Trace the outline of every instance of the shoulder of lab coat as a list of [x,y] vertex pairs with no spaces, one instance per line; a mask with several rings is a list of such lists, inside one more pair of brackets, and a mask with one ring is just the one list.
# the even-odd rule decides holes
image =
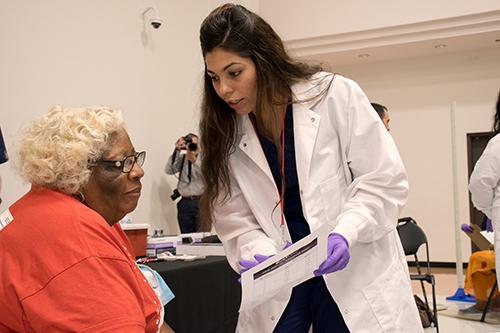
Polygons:
[[381,238],[396,227],[398,216],[407,200],[408,194],[408,184],[406,172],[394,141],[383,125],[378,116],[371,106],[366,96],[357,83],[340,75],[336,75],[326,95],[310,108],[322,117],[322,124],[328,121],[328,126],[332,126],[339,137],[342,151],[342,165],[347,186],[345,190],[345,206],[334,223],[330,222],[334,232],[343,235],[351,245],[357,241],[364,242],[370,242]]
[[500,136],[498,133],[489,141],[485,149],[476,164],[470,178],[469,189],[471,193],[471,199],[475,207],[488,215],[490,214],[492,207],[497,196],[494,195],[500,181]]

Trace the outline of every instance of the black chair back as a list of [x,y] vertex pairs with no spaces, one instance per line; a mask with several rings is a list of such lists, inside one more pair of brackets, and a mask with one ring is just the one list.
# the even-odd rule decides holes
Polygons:
[[408,218],[404,218],[399,220],[397,230],[400,236],[402,243],[404,249],[405,255],[415,255],[419,249],[422,244],[427,244],[427,238],[423,230],[412,220],[405,220]]

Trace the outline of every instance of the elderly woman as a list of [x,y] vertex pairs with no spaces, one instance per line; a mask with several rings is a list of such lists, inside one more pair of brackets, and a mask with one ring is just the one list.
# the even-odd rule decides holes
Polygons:
[[42,117],[32,122],[18,140],[13,159],[15,169],[25,181],[32,184],[31,190],[0,216],[0,268],[2,275],[0,286],[0,332],[172,332],[163,321],[163,308],[157,296],[136,264],[132,247],[118,221],[137,206],[141,192],[145,152],[136,152],[128,135],[120,111],[104,107],[80,109],[66,109],[56,106]]

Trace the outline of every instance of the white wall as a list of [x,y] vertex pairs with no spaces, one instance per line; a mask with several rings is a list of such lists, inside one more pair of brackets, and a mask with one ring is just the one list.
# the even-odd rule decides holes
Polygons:
[[368,0],[335,1],[329,0],[261,0],[259,6],[260,13],[276,30],[283,38],[289,40],[359,31],[422,22],[491,11],[500,9],[500,1],[494,0],[471,1],[465,0],[424,0],[416,1],[382,0],[378,1]]

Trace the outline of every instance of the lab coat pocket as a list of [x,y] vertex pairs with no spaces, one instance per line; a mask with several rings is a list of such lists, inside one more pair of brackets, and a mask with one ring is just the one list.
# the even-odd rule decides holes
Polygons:
[[341,198],[341,192],[343,192],[341,188],[341,184],[342,174],[339,178],[339,172],[342,168],[339,168],[335,176],[328,179],[320,183],[319,186],[321,192],[321,196],[324,209],[328,223],[333,227],[334,227],[333,223],[335,222],[337,217],[340,213],[342,205]]
[[395,257],[393,257],[391,266],[377,279],[371,284],[362,290],[376,318],[384,332],[402,332],[402,319],[401,317],[403,309],[403,298],[400,296],[405,294],[404,288],[408,282],[403,280],[404,275],[401,271],[400,265]]

